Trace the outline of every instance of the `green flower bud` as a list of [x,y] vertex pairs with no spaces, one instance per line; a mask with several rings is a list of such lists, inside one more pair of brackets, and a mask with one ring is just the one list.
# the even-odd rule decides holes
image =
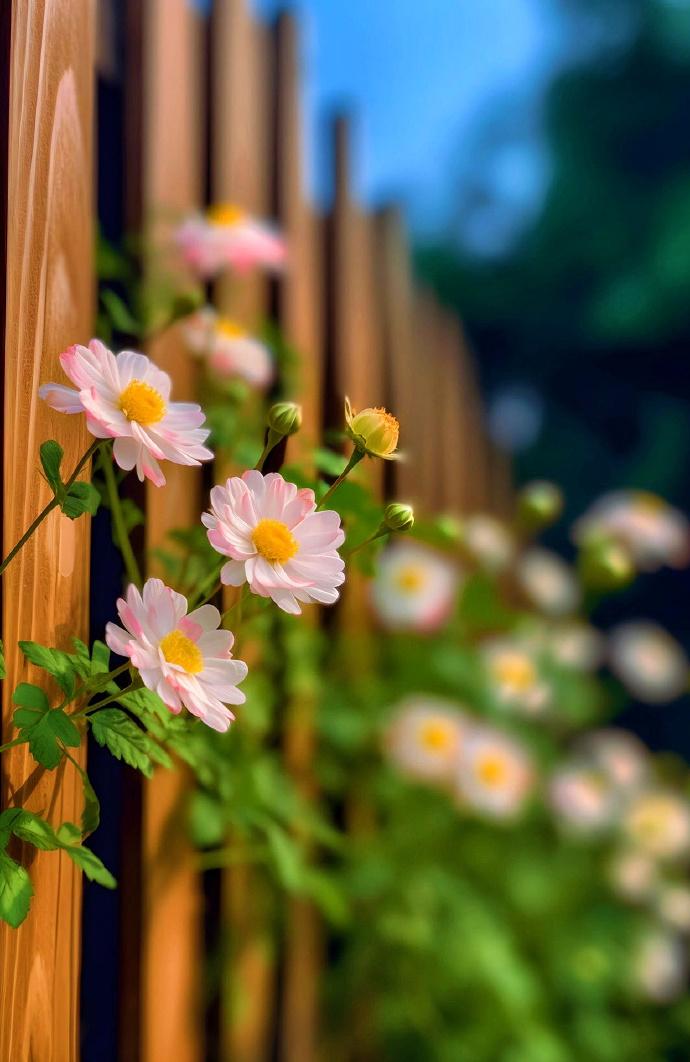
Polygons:
[[611,591],[625,588],[633,579],[635,575],[634,561],[628,549],[621,543],[613,539],[596,536],[583,543],[578,563],[579,569],[584,583],[595,589],[607,591]]
[[563,494],[557,485],[547,481],[535,481],[528,484],[520,491],[517,504],[519,517],[522,524],[531,528],[543,528],[555,522],[561,514],[563,507]]
[[291,435],[299,431],[302,423],[302,407],[294,402],[277,402],[268,410],[267,422],[270,429],[278,435],[282,437]]
[[383,517],[382,523],[388,530],[401,533],[411,530],[414,524],[414,512],[411,506],[406,504],[395,502],[386,506]]

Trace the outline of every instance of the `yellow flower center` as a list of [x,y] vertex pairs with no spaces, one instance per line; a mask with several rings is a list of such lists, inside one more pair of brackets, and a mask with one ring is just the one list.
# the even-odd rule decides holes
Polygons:
[[246,331],[236,322],[226,317],[219,317],[216,322],[216,331],[227,338],[235,339],[240,338],[246,335]]
[[505,761],[501,756],[496,753],[490,753],[478,762],[476,772],[478,777],[483,784],[490,788],[495,788],[499,787],[506,781],[508,773]]
[[517,692],[525,692],[533,686],[536,680],[536,672],[533,662],[526,655],[519,653],[505,653],[496,658],[493,663],[493,670],[496,678],[500,684],[504,685]]
[[450,750],[454,744],[454,734],[449,726],[442,721],[436,720],[432,720],[423,724],[420,731],[420,740],[425,749],[431,752],[437,752],[442,753]]
[[414,593],[418,591],[423,587],[425,580],[425,572],[421,567],[413,565],[408,565],[401,568],[395,576],[395,583],[398,588],[405,593]]
[[212,206],[207,211],[207,220],[213,225],[224,227],[232,226],[237,224],[243,220],[246,216],[245,211],[234,204],[225,203]]
[[296,554],[299,548],[298,543],[288,528],[283,522],[265,517],[259,521],[252,533],[252,541],[258,552],[269,562],[284,564]]
[[163,637],[159,644],[160,649],[167,662],[181,667],[189,674],[196,674],[202,671],[204,667],[204,662],[202,653],[195,642],[182,632],[176,628]]
[[166,404],[161,394],[150,385],[140,380],[132,380],[121,393],[119,399],[119,407],[128,421],[135,421],[145,427],[159,422],[164,416],[166,412]]

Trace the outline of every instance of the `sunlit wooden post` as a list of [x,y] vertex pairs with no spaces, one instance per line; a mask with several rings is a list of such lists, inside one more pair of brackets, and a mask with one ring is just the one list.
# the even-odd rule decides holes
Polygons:
[[[271,154],[269,109],[271,96],[270,40],[267,27],[252,16],[247,0],[215,0],[212,25],[212,93],[211,192],[214,203],[229,203],[263,217],[269,212],[271,204]],[[266,910],[267,901],[260,878],[249,865],[240,864],[223,872],[222,898],[223,916],[229,933],[230,962],[226,964],[222,987],[222,1041],[224,1056],[236,1062],[260,1062],[269,1056],[275,993],[275,944]],[[268,311],[268,282],[264,276],[224,277],[216,284],[216,309],[240,322],[246,328],[256,331]],[[252,666],[259,667],[258,647],[243,642],[240,655]],[[228,468],[216,468],[216,480],[228,474]],[[233,602],[233,591],[225,594],[226,608]]]
[[[203,961],[202,888],[187,830],[186,803],[189,785],[186,771],[179,765],[175,772],[159,769],[143,789],[142,864],[142,1017],[140,1058],[146,1062],[175,1058],[176,1062],[195,1062],[203,1057],[204,1037],[201,992]],[[171,228],[181,216],[201,206],[204,189],[204,88],[203,26],[200,14],[188,0],[147,0],[143,7],[142,74],[142,212],[147,240],[143,266],[151,274],[156,272],[156,255],[170,253]],[[165,545],[166,534],[175,528],[192,527],[198,522],[202,506],[201,470],[165,463],[166,487],[146,486],[146,545],[148,550]],[[173,398],[181,402],[196,399],[196,364],[186,349],[179,323],[155,340],[147,353],[173,378]],[[152,560],[146,574],[165,575]]]
[[[281,14],[274,27],[275,70],[273,112],[274,121],[276,214],[288,241],[290,264],[285,276],[279,281],[276,311],[279,324],[288,342],[300,352],[300,400],[303,412],[302,430],[289,445],[304,454],[321,440],[323,371],[321,269],[318,222],[306,201],[303,180],[303,144],[301,115],[298,25],[293,14]],[[311,901],[297,897],[288,899],[282,971],[282,989],[280,1058],[285,1062],[311,1062],[316,1056],[318,1036],[318,1007],[323,945],[320,916]],[[316,787],[313,768],[316,742],[314,715],[317,707],[314,692],[300,691],[286,705],[283,740],[287,767],[305,798],[313,797]],[[299,622],[318,624],[319,610],[311,606]]]
[[[45,439],[56,437],[65,450],[65,468],[72,469],[90,442],[82,418],[54,414],[37,396],[39,384],[62,377],[57,355],[69,345],[90,339],[93,313],[92,224],[94,37],[92,0],[37,0],[32,4],[17,1],[11,4],[11,37],[9,53],[9,98],[0,99],[0,107],[9,109],[7,156],[0,161],[7,169],[7,200],[0,207],[7,220],[6,323],[4,342],[4,553],[18,540],[51,494],[38,472],[38,447]],[[17,1062],[38,1059],[53,1062],[78,1058],[81,874],[63,853],[39,852],[26,845],[17,854],[29,868],[35,891],[29,916],[18,931],[0,922],[0,1058]],[[17,681],[37,678],[16,649],[18,638],[69,648],[72,637],[88,635],[89,521],[85,516],[74,522],[54,511],[8,569],[3,584],[3,635],[7,651],[8,677],[3,689],[3,741],[11,737],[11,692]],[[78,822],[82,807],[82,782],[70,764],[51,773],[38,768],[24,745],[2,755],[1,806],[20,805],[49,815],[52,823]]]

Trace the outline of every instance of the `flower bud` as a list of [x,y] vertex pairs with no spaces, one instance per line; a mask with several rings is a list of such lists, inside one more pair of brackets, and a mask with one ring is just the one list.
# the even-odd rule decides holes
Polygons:
[[302,407],[294,402],[277,402],[268,410],[267,422],[270,429],[278,435],[282,437],[291,435],[299,431],[302,423]]
[[414,524],[414,513],[413,508],[409,505],[397,502],[388,504],[384,511],[382,523],[389,531],[402,533],[411,530]]
[[547,481],[534,481],[526,485],[519,493],[517,505],[520,522],[525,526],[532,529],[543,528],[555,522],[561,514],[563,507],[563,494],[557,485]]
[[612,539],[597,537],[583,543],[578,564],[581,575],[585,584],[595,589],[610,591],[624,588],[634,579],[635,569],[630,552],[623,544]]
[[347,433],[358,449],[370,455],[388,460],[395,459],[399,433],[399,424],[396,418],[382,407],[369,407],[356,414],[352,408],[349,399],[345,398],[345,417],[347,428]]

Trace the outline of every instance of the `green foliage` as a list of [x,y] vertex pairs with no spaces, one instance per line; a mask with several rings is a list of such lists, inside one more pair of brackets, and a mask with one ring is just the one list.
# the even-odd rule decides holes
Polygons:
[[6,679],[6,665],[5,661],[4,644],[0,638],[0,679]]
[[47,821],[36,814],[20,808],[11,808],[0,813],[0,917],[15,928],[27,917],[33,889],[27,870],[5,852],[11,836],[42,851],[62,850],[81,868],[88,878],[108,888],[116,888],[116,881],[97,856],[81,844],[82,833],[74,824],[66,822],[55,831]]
[[127,714],[119,708],[109,707],[92,713],[89,718],[92,733],[98,744],[108,749],[116,759],[122,760],[130,766],[140,771],[147,777],[152,777],[155,763],[168,767],[172,766],[172,762],[167,754],[154,739],[129,718]]
[[60,468],[64,452],[61,446],[54,440],[48,440],[40,446],[40,459],[45,476],[59,504],[61,511],[71,519],[75,519],[85,513],[93,515],[97,512],[100,502],[100,494],[92,484],[81,481],[74,482],[69,487],[62,479]]
[[20,683],[14,691],[13,700],[18,707],[13,716],[13,723],[18,729],[21,737],[29,743],[30,751],[39,764],[48,769],[57,767],[63,755],[63,746],[79,747],[81,740],[81,734],[73,722],[61,708],[51,708],[46,694],[37,686],[27,683]]

